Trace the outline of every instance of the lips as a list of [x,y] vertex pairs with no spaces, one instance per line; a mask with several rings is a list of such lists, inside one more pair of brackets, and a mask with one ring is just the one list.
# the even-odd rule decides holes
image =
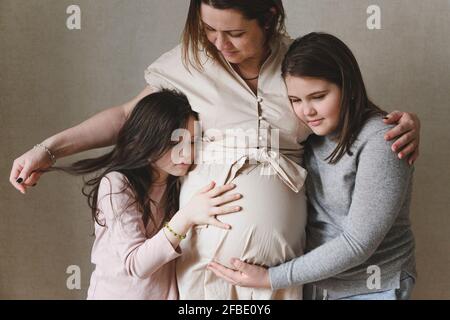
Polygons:
[[313,126],[311,127],[316,127],[320,125],[324,119],[316,119],[318,120],[314,120],[308,121],[308,125]]
[[235,54],[238,52],[230,52],[222,51],[222,54],[226,56],[230,56]]

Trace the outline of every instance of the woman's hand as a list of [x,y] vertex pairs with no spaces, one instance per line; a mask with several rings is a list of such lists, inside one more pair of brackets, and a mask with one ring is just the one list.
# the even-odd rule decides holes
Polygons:
[[235,184],[229,184],[215,188],[215,183],[211,181],[211,183],[198,192],[185,207],[180,210],[180,214],[185,218],[189,226],[198,225],[213,225],[220,228],[226,229],[230,229],[230,226],[219,221],[216,217],[218,215],[222,215],[239,212],[243,209],[238,206],[222,206],[243,198],[241,194],[232,194],[226,195],[227,192],[235,188]]
[[40,148],[33,148],[15,160],[14,160],[10,175],[10,183],[18,190],[23,194],[26,194],[26,189],[30,187],[35,186],[40,177],[44,173],[40,170],[44,170],[52,166],[52,161],[48,153],[44,149]]
[[[76,126],[63,131],[45,140],[43,144],[50,149],[53,154],[59,158],[69,156],[80,152],[98,148],[110,146],[116,143],[117,135],[131,112],[141,99],[156,91],[152,86],[146,86],[143,91],[130,101],[122,105],[104,110]],[[49,154],[42,148],[32,149],[15,160],[10,175],[10,183],[20,192],[25,193],[27,188],[36,184],[42,174],[40,171],[49,168],[52,164]]]
[[397,153],[400,159],[408,158],[408,163],[412,166],[419,156],[420,130],[421,125],[418,117],[416,114],[397,111],[394,111],[387,116],[384,121],[387,124],[397,124],[397,126],[386,133],[385,138],[388,141],[397,138],[395,142],[392,146],[392,150]]
[[213,272],[219,277],[234,285],[243,287],[271,289],[271,285],[270,281],[269,272],[267,268],[249,264],[233,258],[230,263],[238,270],[233,270],[215,262],[209,263],[207,268]]

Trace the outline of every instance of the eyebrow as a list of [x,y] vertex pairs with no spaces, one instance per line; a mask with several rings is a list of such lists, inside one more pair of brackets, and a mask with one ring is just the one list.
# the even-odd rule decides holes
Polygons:
[[[234,30],[225,30],[222,32],[243,32],[246,30],[241,29],[238,29]],[[206,22],[202,21],[202,23],[211,29],[218,31],[216,29],[212,27],[208,24]]]
[[[312,93],[306,96],[309,97],[320,94],[326,93],[330,92],[329,91],[327,88],[326,90],[318,91]],[[293,96],[289,96],[289,98],[297,98],[299,97]]]

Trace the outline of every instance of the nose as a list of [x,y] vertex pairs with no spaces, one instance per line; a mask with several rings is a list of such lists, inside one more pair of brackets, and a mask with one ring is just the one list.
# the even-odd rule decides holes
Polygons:
[[315,109],[308,103],[304,103],[303,110],[303,114],[307,117],[311,117],[316,115],[317,113]]
[[224,35],[220,32],[218,32],[217,35],[215,43],[216,48],[220,51],[223,51],[226,47],[228,42],[225,35]]
[[193,163],[194,155],[194,144],[186,143],[180,151],[179,158],[179,160],[184,164],[191,164]]

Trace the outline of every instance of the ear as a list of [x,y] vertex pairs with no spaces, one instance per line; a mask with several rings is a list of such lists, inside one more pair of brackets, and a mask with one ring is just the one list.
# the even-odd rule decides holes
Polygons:
[[266,30],[270,29],[272,23],[275,16],[276,16],[277,12],[277,11],[276,7],[271,7],[271,8],[267,17],[267,22],[266,20],[265,28]]

